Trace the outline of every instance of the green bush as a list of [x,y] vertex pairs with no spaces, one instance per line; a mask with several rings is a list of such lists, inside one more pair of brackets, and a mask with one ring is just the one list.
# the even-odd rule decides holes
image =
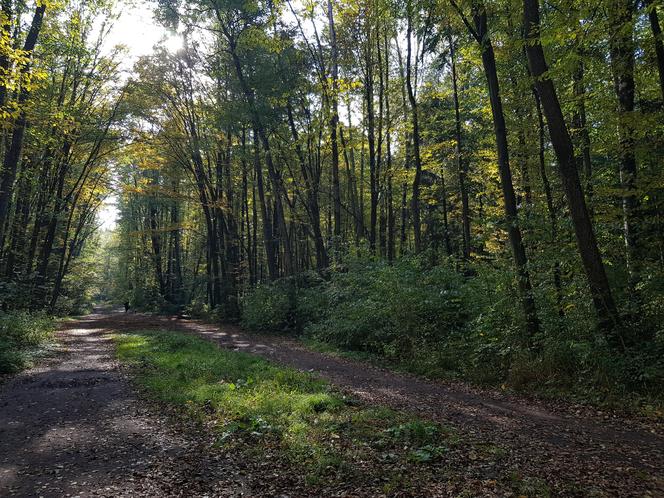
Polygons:
[[242,301],[242,311],[241,324],[251,330],[266,332],[285,331],[300,332],[307,324],[319,320],[327,304],[326,297],[321,293],[324,283],[320,276],[314,273],[305,273],[294,277],[282,279],[270,284],[260,284],[245,295]]
[[54,321],[46,315],[24,311],[13,311],[11,312],[0,312],[0,373],[13,373],[21,370],[29,366],[32,358],[42,344],[49,339],[54,329]]
[[393,266],[383,263],[353,265],[347,272],[333,274],[331,280],[323,289],[328,304],[321,319],[310,323],[305,330],[308,335],[344,348],[383,355],[389,358],[399,358],[410,357],[420,347],[444,342],[463,330],[468,317],[468,312],[465,306],[463,278],[451,268],[443,265],[427,269],[419,259],[401,261]]
[[561,303],[549,273],[537,274],[533,280],[541,327],[540,335],[532,338],[524,336],[524,317],[519,305],[517,285],[512,270],[475,262],[471,272],[462,272],[453,259],[431,267],[424,258],[411,258],[390,264],[359,259],[331,271],[326,280],[312,273],[259,286],[243,297],[242,322],[249,329],[303,334],[319,346],[383,361],[418,374],[435,377],[457,377],[488,385],[508,385],[513,388],[550,393],[572,391],[584,398],[605,399],[637,392],[661,397],[664,384],[664,305],[661,278],[645,280],[641,294],[643,313],[622,325],[624,334],[628,341],[626,351],[612,350],[596,327],[589,296],[580,273],[567,273],[563,299]]

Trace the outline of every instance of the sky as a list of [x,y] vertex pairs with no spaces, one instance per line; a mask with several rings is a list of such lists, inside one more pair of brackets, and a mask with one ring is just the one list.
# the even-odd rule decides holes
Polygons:
[[[170,51],[174,51],[181,47],[182,41],[179,37],[158,24],[153,18],[152,9],[148,2],[135,1],[121,3],[121,15],[115,22],[111,31],[105,43],[105,49],[109,51],[114,47],[120,44],[125,45],[128,49],[128,56],[122,68],[126,75],[130,72],[134,62],[140,57],[151,54],[155,45],[164,43]],[[115,226],[118,213],[116,206],[117,199],[116,195],[110,195],[98,215],[102,230],[112,230]]]

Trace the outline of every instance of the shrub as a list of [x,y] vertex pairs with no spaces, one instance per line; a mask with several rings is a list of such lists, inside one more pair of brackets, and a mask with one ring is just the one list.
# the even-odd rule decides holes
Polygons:
[[32,358],[41,345],[50,337],[54,329],[54,321],[45,315],[23,311],[13,311],[8,313],[0,312],[0,373],[14,373],[29,366]]
[[626,352],[612,350],[596,327],[587,288],[580,273],[567,273],[563,299],[560,303],[550,273],[538,275],[533,280],[541,327],[540,334],[532,339],[524,335],[524,318],[518,299],[518,290],[513,272],[508,268],[496,268],[489,263],[473,262],[471,275],[464,275],[452,259],[431,267],[424,258],[411,258],[390,264],[359,259],[331,271],[326,280],[315,274],[306,274],[259,286],[247,294],[243,300],[242,323],[253,330],[298,333],[343,351],[379,359],[418,374],[437,377],[461,377],[480,384],[501,385],[549,393],[573,391],[585,399],[603,400],[637,392],[661,397],[664,383],[664,306],[661,279],[653,278],[643,282],[641,315],[623,324],[624,336],[628,339]]
[[321,293],[324,282],[316,273],[305,273],[294,277],[281,279],[269,284],[260,284],[246,294],[242,301],[242,325],[252,330],[266,332],[283,331],[300,332],[307,324],[319,320],[327,303],[326,297]]

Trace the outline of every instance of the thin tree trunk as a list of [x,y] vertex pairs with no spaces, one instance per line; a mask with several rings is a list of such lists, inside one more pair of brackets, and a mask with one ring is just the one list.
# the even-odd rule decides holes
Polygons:
[[528,261],[519,226],[516,198],[514,190],[509,160],[508,138],[497,73],[495,57],[492,43],[488,33],[486,8],[480,0],[475,0],[473,4],[473,26],[458,7],[456,7],[467,27],[481,48],[483,66],[486,78],[493,119],[496,142],[497,146],[498,166],[503,196],[506,221],[506,226],[516,268],[521,304],[526,322],[526,331],[529,342],[539,332],[539,320],[537,314],[528,267]]
[[637,168],[635,150],[634,127],[635,86],[634,77],[635,49],[633,37],[633,0],[613,0],[609,8],[609,18],[611,33],[609,39],[610,53],[615,92],[618,99],[618,124],[620,167],[620,180],[622,191],[623,231],[627,269],[629,273],[632,290],[634,290],[639,279],[639,273],[637,257],[637,221],[636,217],[637,201]]
[[[581,161],[583,165],[585,180],[585,190],[586,200],[591,216],[593,212],[592,205],[593,191],[591,150],[590,137],[587,124],[585,101],[585,90],[584,75],[585,69],[582,59],[578,64],[577,68],[573,75],[574,83],[574,93],[577,100],[575,115],[573,119],[574,127],[579,135],[581,146]],[[581,53],[580,58],[584,55]]]
[[468,166],[463,157],[462,148],[462,134],[456,65],[456,53],[455,44],[450,34],[448,34],[448,42],[450,49],[451,66],[453,89],[453,99],[455,114],[455,151],[459,183],[462,205],[462,239],[463,257],[466,261],[470,258],[471,246],[471,236],[470,219],[469,200],[467,184],[468,174]]
[[254,151],[254,163],[256,182],[259,197],[265,249],[269,276],[270,280],[276,280],[278,276],[277,255],[274,248],[271,217],[269,216],[267,207],[260,156],[258,138],[258,132],[254,129],[253,133]]
[[[333,10],[332,0],[327,0],[327,11],[330,36],[332,91],[331,99],[332,115],[330,121],[330,136],[332,159],[332,182],[334,222],[334,236],[338,239],[341,235],[341,197],[339,177],[339,153],[337,137],[337,133],[339,120],[338,107],[338,55]],[[338,240],[334,244],[340,244]]]
[[409,0],[407,7],[407,46],[406,69],[406,84],[411,111],[413,157],[415,165],[415,172],[412,185],[411,212],[414,236],[415,252],[418,253],[422,251],[421,231],[420,208],[420,186],[422,169],[420,151],[420,137],[417,102],[412,80],[412,30],[413,32],[412,19],[413,15],[411,1]]
[[322,234],[320,223],[320,209],[318,199],[319,188],[317,180],[313,177],[317,175],[310,175],[304,156],[300,142],[300,138],[295,125],[291,104],[288,101],[287,108],[287,113],[289,124],[299,163],[302,176],[305,184],[307,204],[306,210],[310,220],[312,233],[316,250],[316,260],[318,270],[322,270],[330,265]]
[[395,259],[395,221],[393,201],[392,161],[391,138],[391,114],[390,110],[389,77],[389,47],[387,34],[386,31],[384,35],[385,67],[385,74],[384,78],[385,90],[386,135],[386,166],[387,188],[386,200],[387,208],[387,258],[390,263]]
[[378,176],[376,154],[375,122],[374,101],[374,71],[373,52],[371,40],[371,27],[368,28],[366,47],[365,50],[365,79],[364,83],[366,107],[366,121],[369,163],[370,189],[370,209],[369,246],[371,254],[375,254],[376,248],[378,193]]
[[[546,169],[545,154],[545,125],[542,113],[540,98],[535,88],[533,86],[533,94],[535,99],[538,122],[538,158],[540,174],[545,194],[548,215],[550,220],[551,234],[550,242],[554,245],[558,242],[558,224],[556,208],[554,202],[552,190]],[[564,316],[562,285],[560,262],[556,257],[553,271],[554,283],[559,316]]]

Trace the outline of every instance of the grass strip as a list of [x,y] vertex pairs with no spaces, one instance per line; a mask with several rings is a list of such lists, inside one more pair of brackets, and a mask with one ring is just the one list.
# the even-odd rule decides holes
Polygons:
[[309,374],[275,364],[254,355],[221,349],[211,342],[186,334],[167,331],[137,331],[115,336],[118,358],[133,367],[138,383],[159,400],[182,407],[188,414],[214,426],[219,444],[234,446],[257,456],[272,452],[305,470],[304,478],[307,485],[332,484],[354,479],[381,481],[381,490],[388,493],[414,485],[422,486],[422,473],[446,466],[446,455],[462,444],[452,429],[407,414],[382,407],[365,406],[335,390],[328,383]]

